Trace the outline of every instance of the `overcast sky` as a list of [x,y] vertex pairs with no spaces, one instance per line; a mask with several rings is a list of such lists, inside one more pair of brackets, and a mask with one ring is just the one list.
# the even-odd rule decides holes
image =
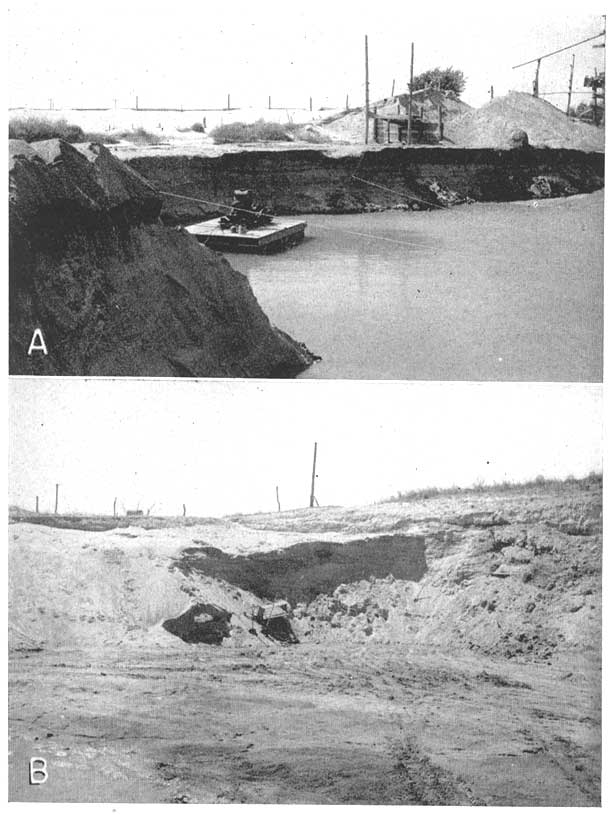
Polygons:
[[[304,3],[273,0],[217,0],[213,2],[182,0],[178,3],[107,0],[103,3],[26,0],[12,1],[9,8],[10,106],[47,106],[51,97],[56,107],[85,106],[133,106],[137,93],[140,106],[208,107],[223,106],[230,91],[233,106],[265,105],[271,93],[275,106],[306,106],[311,94],[315,105],[342,106],[348,93],[351,105],[362,103],[364,91],[363,37],[369,35],[372,99],[389,96],[394,78],[398,89],[405,89],[409,76],[410,42],[415,41],[415,72],[452,65],[463,70],[468,80],[464,99],[476,107],[488,101],[488,88],[493,85],[497,96],[515,89],[531,92],[535,66],[512,71],[512,66],[603,31],[604,3],[585,0],[579,3],[514,0],[507,3],[459,2],[325,2],[314,0]],[[567,91],[572,50],[541,62],[541,91]],[[575,48],[575,90],[583,91],[583,76],[603,67],[604,51],[588,44]],[[563,107],[565,95],[547,97]]]
[[283,509],[308,506],[313,442],[318,441],[318,499],[321,504],[355,505],[381,499],[402,490],[428,486],[470,485],[477,481],[524,480],[541,475],[553,477],[580,476],[601,468],[601,386],[577,384],[455,383],[410,383],[306,381],[291,383],[272,381],[118,380],[67,378],[12,378],[11,383],[11,458],[9,482],[11,503],[34,509],[37,494],[43,511],[53,509],[55,482],[60,483],[60,511],[111,512],[115,495],[120,509],[154,507],[153,514],[180,514],[183,501],[193,516],[276,510],[275,488],[278,484]]

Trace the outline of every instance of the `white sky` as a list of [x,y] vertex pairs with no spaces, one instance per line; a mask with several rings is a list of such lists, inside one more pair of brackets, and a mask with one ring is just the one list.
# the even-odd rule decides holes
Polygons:
[[[13,0],[9,7],[9,106],[47,107],[51,97],[56,107],[102,106],[132,107],[137,93],[140,106],[224,107],[228,91],[234,106],[265,106],[270,93],[275,106],[306,107],[311,94],[315,105],[342,106],[348,93],[351,105],[362,103],[364,94],[363,43],[365,32],[369,37],[372,100],[389,95],[395,78],[397,90],[405,88],[409,77],[410,42],[415,41],[415,73],[437,66],[462,68],[468,79],[464,100],[476,106],[486,103],[491,83],[497,96],[514,89],[531,92],[535,66],[512,71],[511,66],[598,33],[603,29],[604,2],[551,2],[516,0],[508,3],[458,2],[389,2],[382,4],[354,0],[345,3],[317,0],[301,3],[273,0],[184,0],[178,3],[107,0],[103,3],[27,0]],[[542,62],[541,91],[566,91],[572,50]],[[593,49],[590,43],[576,48],[575,90],[583,91],[583,76],[603,67],[605,49]],[[565,95],[547,97],[562,107],[566,105]]]
[[319,442],[317,496],[321,505],[367,503],[410,488],[533,478],[540,474],[549,477],[580,476],[601,468],[602,385],[526,383],[408,383],[308,381],[294,382],[223,380],[118,380],[67,378],[10,379],[10,502],[31,508],[39,494],[42,511],[53,508],[55,482],[60,483],[60,511],[112,512],[113,497],[118,496],[118,509],[154,506],[153,514],[180,514],[183,501],[192,516],[275,510],[275,485],[279,486],[283,510],[308,505],[313,441]]

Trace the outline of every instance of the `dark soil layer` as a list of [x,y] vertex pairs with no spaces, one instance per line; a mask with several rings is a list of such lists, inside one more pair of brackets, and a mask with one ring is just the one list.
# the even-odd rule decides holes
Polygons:
[[[17,141],[10,142],[10,373],[19,374],[240,376],[259,377],[292,376],[306,368],[313,359],[307,350],[272,326],[258,304],[245,277],[232,269],[225,259],[202,246],[188,234],[164,226],[158,221],[162,203],[156,191],[140,176],[98,144],[73,146],[56,139],[31,145]],[[27,353],[36,328],[41,329],[48,352]]]
[[198,603],[190,608],[178,617],[167,620],[162,623],[163,628],[188,643],[220,644],[222,640],[230,635],[231,625],[229,624],[232,614],[217,606],[206,603]]
[[410,149],[390,148],[365,152],[359,156],[331,156],[317,150],[257,151],[225,154],[219,157],[145,156],[131,159],[126,162],[162,191],[204,199],[210,203],[200,203],[165,196],[161,215],[166,223],[187,223],[226,211],[219,204],[230,204],[235,188],[253,188],[261,205],[278,214],[362,212],[372,207],[387,208],[406,201],[406,195],[417,196],[425,207],[437,204],[439,199],[430,187],[436,183],[478,201],[507,201],[533,198],[532,184],[540,177],[546,177],[549,194],[556,196],[595,191],[604,185],[604,154],[563,149],[533,148],[515,150],[431,148]]
[[390,535],[348,543],[318,542],[300,543],[281,550],[244,556],[231,556],[217,548],[208,546],[186,548],[176,562],[177,567],[186,574],[194,572],[221,579],[268,600],[286,599],[292,604],[312,601],[317,595],[332,593],[340,584],[371,578],[384,578],[391,574],[398,579],[418,581],[426,571],[425,547],[424,538],[404,535]]

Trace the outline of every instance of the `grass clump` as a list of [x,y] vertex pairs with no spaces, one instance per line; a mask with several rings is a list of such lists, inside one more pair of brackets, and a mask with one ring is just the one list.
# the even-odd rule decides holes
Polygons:
[[253,123],[236,122],[220,125],[214,128],[210,134],[216,144],[257,142],[264,141],[293,141],[287,127],[280,124],[260,119]]
[[23,118],[14,118],[9,121],[9,138],[22,140],[28,142],[40,141],[55,138],[60,138],[71,143],[85,142],[85,133],[79,126],[69,123],[63,118],[55,121],[42,117],[30,116]]
[[83,131],[80,126],[70,123],[64,118],[53,120],[43,117],[29,116],[21,118],[14,118],[9,121],[9,138],[22,140],[28,143],[56,138],[62,139],[70,143],[98,142],[108,144],[116,144],[118,140],[112,136],[103,133]]
[[146,130],[142,127],[138,127],[137,129],[122,131],[116,134],[119,139],[122,139],[138,145],[156,145],[161,143],[165,140],[163,138]]

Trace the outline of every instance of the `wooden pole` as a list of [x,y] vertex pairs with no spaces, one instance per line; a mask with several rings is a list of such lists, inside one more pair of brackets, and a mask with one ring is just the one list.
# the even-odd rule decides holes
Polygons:
[[55,484],[55,509],[54,511],[56,515],[58,512],[58,498],[59,484]]
[[489,93],[491,100],[494,98],[494,87],[492,84],[490,87]]
[[391,97],[394,97],[395,93],[395,79],[393,79],[392,84]]
[[137,95],[136,97],[135,104],[136,110],[140,109],[139,108],[139,100]]
[[369,72],[368,49],[368,38],[365,34],[365,143],[367,144],[369,140]]
[[183,502],[182,508],[183,506],[183,517],[187,516],[186,515],[186,506]]
[[113,503],[113,517],[116,517],[116,507],[117,499],[115,496]]
[[279,496],[279,488],[280,487],[276,486],[276,498],[278,510],[279,513],[281,510],[281,508]]
[[444,136],[443,117],[443,110],[441,104],[438,107],[438,118],[439,136],[439,140],[442,141]]
[[346,98],[345,105],[345,109],[348,110],[349,108],[349,96],[347,93]]
[[567,109],[566,113],[568,117],[570,114],[570,110],[572,94],[573,80],[575,59],[575,55],[573,53],[572,58],[569,81]]
[[231,110],[230,95],[228,92],[227,99],[227,110]]
[[36,496],[36,512],[38,515],[39,511],[39,496]]
[[310,95],[309,100],[309,108],[310,112],[312,112],[313,108],[312,98]]
[[272,95],[268,96],[268,109],[270,109],[270,111],[272,106],[271,101],[271,96]]
[[317,448],[317,444],[315,441],[314,446],[313,460],[312,475],[311,485],[310,502],[310,508],[314,508],[315,496],[315,488],[316,468]]
[[407,135],[407,142],[410,146],[412,142],[412,115],[413,93],[413,81],[414,59],[414,44],[412,41],[411,46],[410,75],[409,91],[408,110],[408,119],[407,126],[408,130]]
[[541,58],[537,59],[537,64],[534,82],[533,83],[533,96],[538,99],[539,93],[539,74],[540,70]]

